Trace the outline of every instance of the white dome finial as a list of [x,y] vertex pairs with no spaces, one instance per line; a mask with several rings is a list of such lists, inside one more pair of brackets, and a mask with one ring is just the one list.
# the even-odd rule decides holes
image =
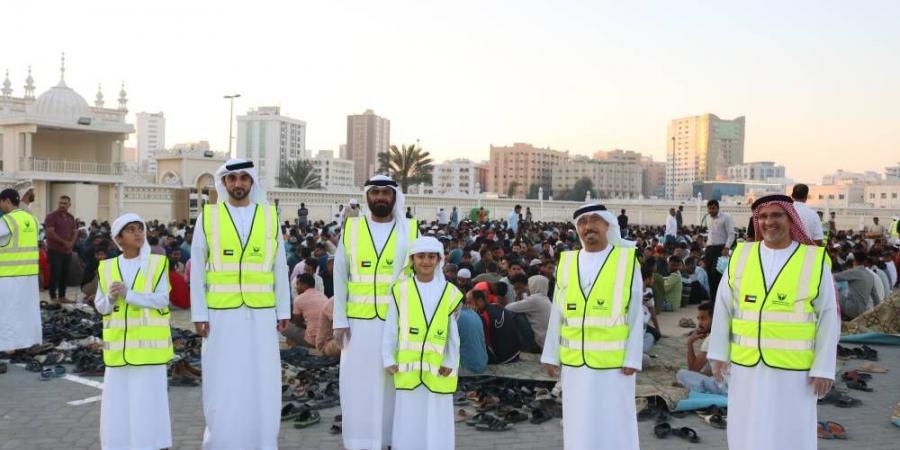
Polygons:
[[35,90],[34,81],[31,74],[31,67],[29,64],[28,69],[28,75],[26,79],[26,85],[24,86],[25,92],[24,98],[28,99],[34,99],[34,92]]
[[60,78],[60,82],[62,83],[64,82],[65,66],[65,54],[63,51],[61,57]]
[[104,106],[104,97],[102,91],[102,85],[98,83],[98,90],[95,99],[95,106],[98,108],[103,108]]
[[125,90],[124,81],[123,81],[121,85],[121,89],[119,93],[119,97],[118,100],[119,104],[119,108],[117,109],[123,110],[127,110],[126,106],[127,104],[127,94]]
[[3,87],[1,92],[2,92],[3,97],[9,98],[12,92],[11,86],[11,82],[9,79],[9,73],[8,68],[5,73],[5,78],[3,82]]

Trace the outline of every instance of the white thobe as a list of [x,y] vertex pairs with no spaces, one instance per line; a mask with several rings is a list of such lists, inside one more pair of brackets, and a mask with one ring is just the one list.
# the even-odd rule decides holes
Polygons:
[[[100,435],[102,448],[106,450],[156,450],[172,447],[171,423],[168,398],[167,369],[166,363],[161,365],[112,367],[105,367],[100,418]],[[169,284],[167,275],[163,274],[153,293],[147,294],[128,290],[125,299],[126,303],[146,308],[159,309],[169,306]],[[119,255],[118,260],[123,282],[128,287],[132,286],[140,267],[139,258],[128,259]],[[112,312],[115,305],[100,286],[95,303],[98,313],[106,315]]]
[[[372,450],[390,446],[394,401],[394,390],[392,381],[383,368],[380,348],[383,337],[384,321],[377,319],[367,320],[347,318],[346,311],[349,261],[341,239],[336,250],[334,266],[334,306],[333,329],[350,327],[351,339],[342,349],[340,365],[340,392],[343,420],[342,435],[345,448],[352,450]],[[386,244],[395,221],[380,223],[369,220],[368,225],[376,249],[381,252]],[[394,280],[400,275],[407,254],[408,236],[398,232],[394,256]],[[392,302],[389,296],[385,301]]]
[[[815,358],[810,371],[795,371],[772,368],[760,363],[752,368],[731,364],[728,384],[729,412],[727,433],[730,450],[743,450],[790,449],[794,450],[815,449],[817,445],[817,398],[809,377],[834,379],[836,364],[836,348],[840,333],[840,321],[837,311],[832,274],[825,266],[819,288],[819,295],[813,302],[818,321],[815,343]],[[734,309],[733,295],[727,275],[722,278],[717,294],[708,354],[709,360],[730,361],[731,321]],[[760,258],[768,290],[798,244],[794,242],[788,248],[777,250],[767,248],[763,242],[760,246]]]
[[[452,450],[455,446],[455,426],[452,394],[437,394],[430,391],[423,384],[412,390],[396,390],[393,416],[392,439],[392,449],[403,450]],[[382,344],[382,356],[384,368],[396,364],[395,357],[398,345],[398,313],[396,305],[391,305],[387,316]],[[445,284],[434,280],[424,283],[416,281],[426,318],[430,324],[441,298]],[[458,366],[460,341],[457,325],[457,316],[454,312],[450,317],[448,340],[445,346],[441,365],[455,370]]]
[[[564,445],[567,450],[626,449],[639,449],[639,444],[635,402],[636,375],[625,376],[620,369],[596,370],[586,366],[578,367],[562,366],[560,379],[562,384],[564,425],[563,430]],[[642,280],[640,274],[640,266],[636,261],[631,284],[630,301],[626,318],[629,330],[626,346],[624,366],[638,370],[642,368],[643,343],[642,304]],[[608,246],[599,252],[580,251],[578,261],[582,292],[588,294],[613,246]],[[555,303],[551,313],[541,361],[546,364],[560,365],[560,330],[563,318]]]
[[[0,304],[0,352],[26,348],[42,343],[42,327],[39,303],[39,290],[38,275],[28,275],[30,276],[6,277],[0,277],[0,290],[3,294]],[[12,237],[5,220],[0,219],[0,246],[7,246]]]
[[[280,425],[281,393],[281,369],[278,334],[276,328],[276,320],[291,319],[291,306],[286,257],[281,234],[276,232],[276,256],[274,264],[276,308],[254,309],[244,306],[234,309],[222,310],[208,309],[205,298],[206,292],[205,270],[208,248],[201,214],[197,219],[191,248],[192,266],[190,286],[192,317],[193,322],[209,322],[209,336],[203,340],[202,355],[202,374],[203,406],[206,423],[203,442],[203,449],[261,450],[277,448]],[[226,203],[242,243],[246,245],[254,215],[254,206],[236,207]],[[222,226],[230,226],[226,220]]]

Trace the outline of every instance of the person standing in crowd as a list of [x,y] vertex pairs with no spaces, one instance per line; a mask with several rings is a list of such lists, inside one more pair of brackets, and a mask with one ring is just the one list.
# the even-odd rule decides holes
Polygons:
[[440,208],[437,217],[437,222],[439,227],[444,228],[446,227],[449,222],[449,220],[446,212],[444,208]]
[[636,373],[642,369],[643,337],[642,308],[630,306],[631,299],[640,299],[642,294],[642,279],[632,242],[622,240],[615,217],[601,204],[588,204],[576,210],[573,217],[583,250],[562,252],[554,301],[541,360],[550,376],[555,378],[562,364],[561,382],[563,392],[576,394],[563,396],[563,437],[564,447],[569,450],[622,449],[639,449],[635,402]]
[[793,186],[791,196],[794,208],[801,220],[807,235],[818,245],[824,245],[824,231],[822,225],[822,221],[814,211],[806,205],[809,192],[808,185],[800,183]]
[[105,366],[101,404],[100,430],[101,444],[103,449],[159,449],[172,447],[172,438],[168,396],[167,365],[174,355],[169,318],[169,297],[168,264],[166,257],[151,254],[146,238],[146,225],[141,217],[131,212],[116,219],[111,228],[111,234],[122,254],[117,257],[100,261],[98,270],[99,286],[94,306],[103,317],[103,358]]
[[672,246],[675,244],[679,228],[678,228],[676,216],[676,212],[675,208],[669,208],[669,214],[666,218],[664,236],[664,244],[666,248],[671,250]]
[[675,216],[676,220],[677,229],[680,230],[683,228],[683,215],[682,217],[684,207],[683,205],[679,205],[677,209],[676,214]]
[[19,193],[13,189],[4,189],[0,194],[0,209],[4,213],[0,220],[0,290],[3,294],[0,304],[0,352],[26,348],[42,343],[42,326],[39,302],[38,262],[39,256],[38,240],[39,230],[38,220],[28,212],[20,208]]
[[865,237],[869,239],[880,239],[885,237],[886,232],[886,228],[882,225],[880,225],[878,217],[873,217],[873,225],[866,227],[865,233]]
[[625,238],[627,234],[628,218],[626,214],[626,210],[622,208],[620,214],[617,218],[618,225],[621,232],[622,238]]
[[526,223],[531,224],[533,221],[533,217],[530,207],[526,207],[525,218],[526,219],[524,219]]
[[393,304],[389,306],[382,344],[382,356],[385,369],[392,376],[396,395],[393,415],[392,448],[399,450],[453,450],[455,446],[453,395],[457,387],[460,341],[457,325],[458,310],[464,295],[444,278],[441,266],[443,261],[443,245],[432,236],[416,238],[409,251],[415,276],[396,283],[392,288]]
[[515,205],[514,210],[508,215],[507,222],[508,228],[512,233],[513,237],[518,233],[520,217],[522,208],[521,205]]
[[31,206],[35,199],[33,183],[29,178],[21,181],[15,185],[14,189],[16,189],[20,196],[20,208],[31,213]]
[[252,160],[231,159],[216,171],[215,185],[220,203],[206,206],[196,220],[194,229],[204,231],[194,236],[191,250],[194,268],[191,272],[191,298],[192,318],[198,335],[203,336],[203,369],[202,374],[203,406],[206,425],[203,442],[203,449],[240,448],[276,448],[280,424],[281,392],[281,370],[278,337],[288,326],[291,315],[291,302],[285,253],[275,208],[269,205]]
[[44,224],[46,235],[47,254],[51,272],[49,290],[50,298],[61,303],[73,303],[66,296],[66,290],[74,245],[77,239],[77,225],[74,217],[68,212],[71,205],[71,197],[64,195],[59,198],[57,209],[46,216]]
[[460,220],[459,218],[459,214],[458,210],[456,206],[455,205],[452,209],[450,217],[450,223],[453,228],[457,228],[459,225]]
[[829,259],[823,247],[818,247],[807,235],[790,197],[783,195],[767,195],[756,200],[752,205],[757,241],[739,244],[735,249],[717,295],[707,358],[711,361],[712,371],[718,383],[723,383],[728,372],[729,413],[727,434],[729,448],[733,450],[780,449],[817,449],[817,400],[830,391],[836,368],[836,349],[840,328]]
[[347,221],[335,256],[334,269],[334,339],[342,347],[340,367],[340,395],[343,414],[342,434],[344,447],[351,450],[366,449],[378,449],[391,445],[391,437],[394,400],[394,389],[385,371],[379,349],[383,340],[384,326],[391,301],[391,284],[398,279],[407,267],[407,247],[419,236],[416,218],[403,219],[404,196],[396,181],[384,175],[376,175],[365,182],[364,191],[369,214]]
[[298,220],[298,224],[301,233],[306,233],[308,228],[309,220],[309,210],[306,208],[305,203],[301,202],[300,208],[297,210]]
[[[710,199],[707,203],[707,209],[709,217],[707,222],[708,230],[708,237],[707,244],[704,250],[704,268],[707,272],[709,280],[710,292],[710,298],[715,299],[722,275],[717,269],[717,262],[720,256],[728,256],[730,249],[736,238],[735,227],[731,216],[720,211],[719,201]],[[762,237],[756,234],[756,240]]]

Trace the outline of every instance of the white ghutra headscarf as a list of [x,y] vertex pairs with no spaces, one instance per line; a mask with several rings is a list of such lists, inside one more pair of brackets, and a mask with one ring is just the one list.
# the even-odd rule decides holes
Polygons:
[[229,174],[236,173],[245,172],[252,178],[253,182],[249,194],[249,198],[250,202],[260,204],[268,204],[264,187],[261,183],[253,163],[250,159],[230,159],[216,171],[214,183],[218,198],[217,202],[222,202],[230,197],[224,183],[223,178]]
[[620,247],[635,247],[637,243],[622,238],[621,231],[616,217],[603,205],[598,203],[586,204],[576,209],[573,215],[573,224],[577,224],[579,218],[586,215],[596,215],[600,217],[608,224],[607,239],[609,244]]
[[436,238],[429,236],[418,237],[410,246],[408,253],[410,259],[414,254],[421,253],[434,253],[438,255],[439,259],[434,275],[434,280],[440,284],[442,284],[446,281],[443,270],[444,264],[444,247]]
[[138,222],[143,225],[145,233],[145,238],[139,254],[140,269],[142,273],[147,273],[148,270],[151,251],[149,244],[146,238],[147,227],[145,222],[139,215],[132,213],[127,213],[115,219],[111,226],[111,233],[114,242],[121,251],[123,249],[115,239],[126,225],[131,223]]
[[385,175],[375,175],[365,182],[364,189],[364,195],[366,199],[367,210],[366,215],[367,219],[371,221],[371,208],[368,207],[367,195],[369,190],[376,187],[389,187],[393,189],[395,193],[395,201],[392,213],[394,220],[396,220],[396,230],[400,236],[408,236],[409,232],[409,222],[405,217],[405,196],[396,181]]

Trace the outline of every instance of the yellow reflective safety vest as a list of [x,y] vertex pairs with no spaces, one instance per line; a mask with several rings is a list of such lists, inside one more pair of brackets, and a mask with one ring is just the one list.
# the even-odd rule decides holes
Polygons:
[[561,253],[554,296],[555,307],[559,308],[562,323],[560,334],[560,361],[563,365],[576,367],[585,366],[595,369],[623,368],[625,357],[625,351],[629,330],[626,318],[631,299],[632,279],[636,264],[635,249],[613,246],[587,296],[581,289],[578,256],[580,251],[565,251]]
[[823,246],[827,246],[828,243],[831,235],[830,222],[828,221],[824,221],[822,222],[823,234]]
[[279,231],[275,206],[256,204],[249,236],[245,246],[241,240],[229,211],[224,202],[213,205],[205,205],[203,212],[203,225],[208,247],[206,270],[206,302],[209,309],[233,309],[245,306],[252,308],[272,308],[276,307],[274,266],[277,250],[277,234]]
[[10,231],[9,239],[5,245],[0,245],[0,277],[12,277],[38,275],[39,271],[38,261],[39,257],[38,239],[39,229],[39,223],[36,218],[24,210],[17,209],[7,214],[3,215],[2,219]]
[[370,232],[367,217],[350,217],[344,223],[342,239],[349,266],[347,291],[348,295],[346,313],[348,318],[371,320],[376,318],[386,320],[393,278],[395,262],[403,265],[406,275],[412,274],[406,254],[398,254],[396,250],[398,237],[397,224],[399,220],[408,220],[409,228],[406,245],[410,245],[418,236],[418,225],[416,219],[397,219],[381,252],[376,249]]
[[[125,298],[119,297],[109,301],[114,305],[113,312],[103,316],[103,354],[104,364],[108,367],[154,365],[167,364],[174,356],[169,320],[170,314],[168,307],[157,309],[146,308],[126,303]],[[168,275],[168,263],[165,257],[160,255],[150,255],[147,273],[139,270],[129,289],[135,292],[148,294],[154,292],[161,278]],[[119,266],[119,257],[100,261],[98,268],[99,288],[106,294],[113,282],[124,282]]]
[[760,242],[738,243],[731,257],[728,268],[729,282],[733,298],[733,316],[731,322],[731,335],[730,356],[733,363],[743,366],[755,366],[761,361],[769,367],[790,370],[809,370],[813,364],[817,323],[817,317],[812,303],[818,296],[823,270],[830,270],[830,261],[826,256],[824,247],[799,244],[768,290],[760,258]]
[[900,239],[900,225],[900,219],[894,218],[890,224],[889,235],[893,240]]
[[394,285],[392,291],[398,314],[398,349],[395,355],[399,370],[394,376],[394,387],[399,390],[413,390],[423,383],[430,392],[442,394],[452,394],[457,390],[458,370],[454,368],[447,377],[439,376],[439,370],[442,364],[445,347],[448,342],[450,328],[457,325],[450,317],[462,301],[463,295],[453,284],[446,283],[439,303],[430,321],[427,320],[414,278],[408,278]]

